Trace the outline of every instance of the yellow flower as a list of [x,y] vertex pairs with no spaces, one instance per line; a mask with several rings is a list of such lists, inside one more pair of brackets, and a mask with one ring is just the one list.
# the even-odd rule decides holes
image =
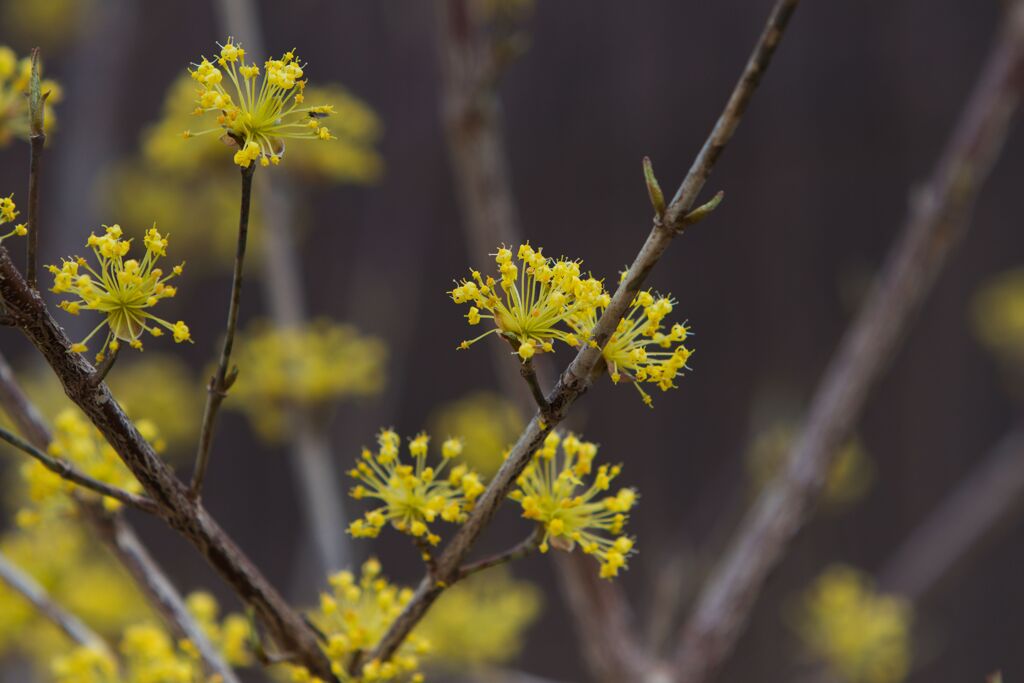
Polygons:
[[1002,272],[994,277],[976,294],[973,304],[974,327],[978,338],[998,357],[1000,361],[1017,368],[1024,368],[1024,268]]
[[[30,132],[29,126],[28,93],[31,70],[31,61],[29,57],[18,59],[15,53],[9,47],[0,45],[0,146],[5,146],[15,137],[27,139]],[[44,125],[47,133],[56,122],[52,106],[61,100],[61,89],[54,81],[44,80],[40,83],[43,94],[49,93],[44,105]]]
[[[115,451],[104,439],[101,433],[73,406],[62,411],[55,419],[53,437],[48,449],[49,454],[72,464],[92,478],[133,493],[142,493],[142,487],[124,464]],[[49,470],[35,459],[22,464],[21,474],[34,507],[32,511],[37,518],[47,513],[62,513],[70,510],[73,504],[67,494],[75,490],[87,498],[94,498],[99,495],[90,491],[80,490],[72,483]],[[162,450],[163,444],[155,424],[148,420],[139,420],[136,425],[142,435],[158,450]],[[116,510],[122,505],[119,501],[109,498],[103,498],[103,505],[110,510]]]
[[[19,214],[15,204],[12,195],[5,197],[0,197],[0,225],[14,221]],[[7,238],[14,236],[23,236],[27,234],[27,227],[23,224],[17,224],[11,231],[0,236],[0,244]]]
[[467,666],[475,667],[487,664],[495,665],[506,664],[517,657],[523,643],[525,632],[537,618],[541,604],[541,593],[531,582],[515,580],[505,567],[500,566],[476,574],[444,591],[415,632],[431,643],[428,658],[460,671]]
[[[663,320],[673,309],[676,302],[671,297],[659,296],[651,290],[639,292],[602,351],[612,382],[617,383],[624,378],[636,387],[646,405],[652,405],[652,397],[641,387],[642,382],[654,384],[664,391],[676,387],[675,379],[683,371],[692,352],[684,343],[690,335],[689,328],[683,323],[676,323],[667,331],[663,330]],[[585,342],[589,340],[590,333],[608,303],[606,298],[599,308],[585,309],[570,319],[570,325],[581,340]]]
[[500,276],[500,283],[490,276],[484,279],[478,271],[471,271],[471,278],[462,281],[449,293],[456,304],[468,303],[472,305],[466,316],[470,325],[477,325],[484,319],[493,320],[494,327],[476,338],[462,342],[459,347],[463,349],[492,333],[500,333],[512,341],[520,357],[525,362],[537,352],[553,352],[553,342],[560,341],[572,346],[579,345],[578,337],[565,327],[571,317],[588,315],[600,304],[606,305],[608,297],[600,281],[591,277],[581,277],[579,262],[565,259],[553,260],[544,256],[541,249],[535,249],[527,243],[520,246],[517,255],[521,265],[514,264],[511,250],[504,247],[499,249],[495,258]]
[[[391,660],[385,663],[375,661],[365,662],[358,677],[349,676],[347,669],[355,653],[368,650],[376,644],[412,597],[412,591],[407,588],[400,588],[390,583],[382,576],[380,563],[374,558],[364,563],[358,580],[350,571],[338,572],[330,577],[331,592],[321,594],[320,607],[309,616],[327,640],[325,650],[332,663],[333,672],[345,683],[357,681],[391,681],[396,679],[422,681],[422,675],[418,673],[419,659],[428,649],[428,643],[415,633],[405,640]],[[301,667],[291,667],[292,681],[310,682],[317,680]]]
[[227,614],[223,620],[218,620],[220,608],[213,596],[205,592],[194,592],[186,597],[186,606],[210,643],[222,654],[226,662],[233,666],[247,666],[252,664],[253,657],[249,645],[254,637],[249,620],[242,614]]
[[[524,517],[543,526],[544,534],[540,549],[546,553],[550,545],[563,550],[571,550],[577,542],[584,553],[594,555],[601,564],[600,574],[602,578],[613,578],[626,564],[626,560],[634,551],[634,540],[622,534],[629,512],[636,502],[637,494],[632,488],[622,488],[614,495],[603,495],[622,468],[618,465],[599,467],[590,486],[584,489],[583,477],[592,473],[592,464],[597,452],[597,444],[580,440],[571,433],[564,438],[552,431],[517,480],[518,488],[508,497],[521,505]],[[556,457],[561,446],[561,458]]]
[[431,420],[432,432],[442,434],[458,434],[464,446],[461,458],[481,473],[488,476],[497,471],[503,461],[508,448],[518,437],[525,423],[516,405],[498,394],[483,392],[478,392],[441,406]]
[[79,298],[62,301],[60,307],[75,316],[83,309],[101,312],[107,317],[81,342],[71,346],[74,353],[87,351],[86,342],[106,325],[109,330],[97,360],[102,360],[108,347],[115,351],[119,345],[118,340],[126,341],[134,348],[141,350],[143,331],[159,337],[163,334],[161,327],[173,333],[176,342],[191,341],[187,326],[181,320],[174,324],[147,312],[161,300],[175,296],[177,289],[167,283],[182,272],[183,264],[174,267],[168,276],[155,265],[160,257],[166,256],[167,238],[153,228],[147,231],[144,238],[146,253],[142,260],[124,259],[130,248],[131,240],[123,240],[120,225],[107,226],[104,236],[91,234],[87,242],[98,259],[98,271],[92,268],[83,257],[62,261],[62,267],[48,266],[55,280],[52,292],[73,294]]
[[[869,489],[873,479],[873,464],[859,439],[852,438],[842,445],[827,473],[823,499],[828,505],[841,506],[854,502],[862,497]],[[747,472],[755,489],[759,490],[768,484],[784,465],[796,435],[796,424],[780,422],[757,434],[746,454]]]
[[264,322],[255,323],[239,336],[235,352],[236,364],[245,369],[232,389],[233,401],[228,404],[244,412],[257,432],[266,439],[276,441],[287,434],[289,408],[300,406],[315,411],[325,411],[335,402],[345,398],[378,394],[384,386],[386,348],[381,340],[360,334],[354,327],[325,320],[319,320],[300,327],[276,328]]
[[379,450],[375,453],[365,448],[356,467],[348,473],[360,482],[350,491],[354,499],[375,498],[382,504],[351,524],[348,531],[355,537],[376,537],[383,526],[389,522],[398,530],[436,545],[441,540],[428,526],[439,518],[452,523],[462,522],[485,487],[478,476],[464,465],[453,466],[447,477],[442,476],[445,469],[461,449],[461,444],[451,439],[443,445],[441,463],[435,468],[426,464],[429,436],[423,432],[410,440],[408,449],[414,461],[413,465],[403,463],[400,454],[400,437],[392,430],[382,430],[378,437]]
[[[214,63],[204,58],[188,72],[199,87],[196,96],[194,113],[198,115],[217,111],[217,127],[194,134],[186,130],[185,137],[223,130],[238,146],[233,162],[245,168],[258,159],[263,166],[280,163],[284,152],[283,138],[297,138],[330,140],[335,138],[320,121],[334,112],[330,105],[303,107],[305,86],[304,67],[291,50],[278,59],[265,61],[262,80],[260,68],[245,61],[245,50],[230,37]],[[230,81],[230,92],[225,87],[224,73]]]
[[799,632],[808,647],[848,683],[898,683],[906,678],[911,658],[910,630],[912,615],[910,606],[900,598],[876,592],[868,578],[853,568],[837,565],[827,569],[808,590],[803,598]]

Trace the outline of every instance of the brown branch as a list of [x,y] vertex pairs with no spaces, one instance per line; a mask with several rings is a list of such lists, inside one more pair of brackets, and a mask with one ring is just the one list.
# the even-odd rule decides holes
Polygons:
[[[676,220],[689,212],[713,166],[736,128],[749,100],[769,62],[797,0],[780,0],[773,11],[751,59],[712,132],[662,219],[657,219],[647,239],[592,332],[593,345],[584,345],[547,398],[551,409],[544,416],[538,412],[530,421],[466,521],[438,558],[438,577],[442,583],[452,580],[483,529],[487,526],[535,451],[549,432],[563,420],[572,404],[589,388],[592,375],[601,357],[601,351],[649,274],[677,233]],[[372,652],[370,659],[386,660],[391,657],[404,639],[444,589],[426,576],[409,602]]]
[[879,575],[879,584],[882,590],[900,594],[915,602],[921,600],[957,568],[971,552],[1024,509],[1024,433],[1018,431],[1005,436],[980,465],[976,467],[908,537],[884,566]]
[[536,551],[543,537],[543,528],[538,524],[532,533],[526,538],[514,546],[504,551],[472,563],[462,566],[459,570],[456,580],[461,580],[481,571],[512,561],[526,557]]
[[999,151],[1017,101],[1024,54],[1024,3],[1017,1],[933,177],[913,205],[908,222],[888,258],[876,286],[845,335],[821,381],[802,430],[787,461],[787,467],[759,497],[736,534],[734,543],[711,577],[681,635],[676,680],[694,683],[708,680],[734,647],[766,578],[807,518],[824,484],[826,472],[842,440],[846,438],[865,401],[869,388],[882,372],[910,318],[940,270],[949,251],[965,229],[970,208]]
[[252,607],[281,650],[295,653],[311,672],[327,681],[335,681],[329,661],[319,648],[315,634],[215,521],[142,437],[104,384],[93,388],[89,380],[94,369],[79,355],[70,353],[70,340],[50,315],[38,293],[30,289],[11,261],[7,250],[0,244],[0,295],[19,319],[22,332],[44,357],[62,384],[67,395],[88,417],[101,432],[159,508],[158,516],[195,546],[245,603]]
[[542,415],[547,413],[550,408],[549,404],[540,385],[536,370],[532,358],[520,363],[520,373],[530,389],[531,395],[537,407]]
[[194,499],[199,497],[208,466],[215,424],[218,411],[237,375],[237,367],[229,371],[230,360],[239,314],[251,200],[252,179],[257,164],[252,161],[247,167],[241,168],[241,193],[239,227],[233,273],[232,287],[225,336],[216,372],[209,382],[196,459],[189,493]]
[[37,611],[66,634],[69,638],[80,646],[98,649],[110,655],[111,651],[106,642],[75,615],[59,605],[33,577],[9,561],[4,555],[0,553],[0,583],[4,584],[27,600]]
[[26,278],[32,289],[37,289],[37,261],[39,222],[39,180],[42,156],[46,137],[44,129],[44,103],[47,96],[41,92],[39,69],[40,48],[33,48],[31,56],[31,69],[29,93],[30,149],[27,230],[27,255]]
[[0,427],[0,440],[4,441],[32,457],[49,470],[62,478],[82,487],[104,496],[117,500],[124,504],[152,514],[157,513],[157,505],[150,499],[127,491],[92,478],[67,461],[49,455],[7,430]]
[[[81,518],[102,541],[129,573],[149,604],[161,614],[167,624],[179,638],[187,638],[196,645],[207,669],[212,673],[219,674],[225,683],[239,683],[232,669],[228,666],[188,611],[183,600],[161,569],[150,556],[122,515],[108,513],[100,504],[74,496]],[[35,407],[27,398],[16,381],[7,360],[0,353],[0,404],[7,415],[36,448],[45,449],[51,441],[49,429]]]

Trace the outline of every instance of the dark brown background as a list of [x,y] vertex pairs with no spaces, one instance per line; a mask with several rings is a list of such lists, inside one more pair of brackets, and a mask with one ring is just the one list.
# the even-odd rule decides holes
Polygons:
[[[760,411],[791,413],[807,400],[864,286],[903,220],[910,190],[930,169],[976,75],[999,16],[999,3],[983,0],[839,1],[801,6],[746,120],[708,186],[728,193],[714,217],[676,243],[653,274],[651,285],[674,293],[697,333],[692,373],[649,412],[628,388],[597,387],[578,406],[605,457],[626,463],[623,481],[637,485],[643,497],[632,524],[641,550],[622,582],[642,607],[655,573],[680,546],[700,547],[714,528],[748,501],[742,456]],[[340,411],[334,435],[343,464],[385,423],[408,435],[423,427],[434,406],[476,389],[497,388],[488,352],[454,352],[466,332],[461,311],[443,293],[467,263],[440,124],[432,4],[421,0],[260,2],[270,51],[298,46],[314,82],[341,81],[375,108],[386,128],[381,148],[388,170],[379,186],[315,191],[304,212],[309,228],[302,252],[312,312],[352,321],[391,344],[389,390],[378,400]],[[581,257],[594,272],[612,274],[632,258],[651,221],[639,161],[650,154],[665,187],[678,183],[725,100],[769,8],[768,0],[719,0],[715,2],[546,0],[529,25],[533,45],[502,85],[512,175],[525,234],[551,252]],[[1022,136],[1013,134],[979,204],[970,235],[944,272],[892,368],[872,393],[858,431],[876,466],[876,485],[859,505],[815,520],[774,575],[724,680],[786,680],[802,654],[783,618],[785,599],[835,560],[876,571],[907,535],[1020,416],[995,365],[973,338],[969,324],[970,296],[987,276],[1022,262]],[[61,126],[46,160],[43,251],[48,263],[75,247],[98,223],[118,220],[96,205],[92,183],[96,169],[136,149],[140,128],[158,115],[166,84],[221,36],[208,3],[107,1],[73,45],[48,58],[48,73],[66,84]],[[998,666],[1012,679],[1024,666],[1021,522],[1015,522],[920,607],[915,681],[978,681]],[[276,583],[304,596],[317,588],[292,576],[300,519],[283,453],[267,452],[236,413],[223,418],[206,497],[211,509]],[[524,669],[568,681],[584,677],[555,587],[549,557],[523,562],[519,573],[537,578],[548,593],[547,608],[520,662]],[[178,304],[199,342],[185,352],[198,368],[213,355],[229,287],[227,276],[186,284]],[[193,552],[156,525],[138,520],[181,587],[220,586]],[[0,151],[0,187],[22,192],[27,151],[19,144]],[[391,574],[412,581],[420,571],[406,544],[375,544]],[[511,512],[488,537],[495,545],[521,527]],[[4,331],[0,341],[13,358],[30,358],[21,341]],[[242,315],[257,315],[262,304],[257,292],[247,295]],[[28,47],[0,26],[0,42]]]

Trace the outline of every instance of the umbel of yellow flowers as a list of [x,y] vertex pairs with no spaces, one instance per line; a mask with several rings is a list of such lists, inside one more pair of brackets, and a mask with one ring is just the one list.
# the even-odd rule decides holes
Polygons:
[[72,345],[72,352],[82,353],[87,350],[86,343],[105,326],[109,328],[104,344],[96,359],[102,360],[107,349],[117,351],[120,341],[127,341],[132,348],[142,349],[141,336],[145,331],[156,337],[163,336],[163,329],[170,331],[177,343],[191,341],[188,325],[181,321],[171,323],[148,312],[161,300],[176,295],[176,288],[166,283],[183,271],[183,263],[173,267],[171,273],[166,275],[156,264],[160,257],[166,256],[168,240],[153,227],[144,236],[146,252],[142,260],[124,258],[130,249],[131,240],[123,240],[120,225],[106,226],[103,236],[91,234],[86,243],[94,252],[99,264],[96,270],[82,257],[62,261],[62,267],[48,266],[54,277],[53,293],[70,293],[78,298],[61,301],[60,307],[75,316],[83,309],[98,311],[106,317],[80,342]]
[[[521,505],[524,517],[542,525],[544,533],[540,549],[546,553],[550,546],[570,551],[577,542],[583,552],[594,556],[601,563],[600,574],[602,578],[616,577],[634,550],[634,540],[622,534],[629,512],[636,502],[637,494],[633,489],[623,488],[613,495],[607,495],[612,481],[620,472],[621,466],[600,465],[589,488],[584,488],[583,477],[592,473],[597,447],[595,443],[582,441],[571,433],[563,439],[557,432],[551,432],[517,480],[518,488],[508,497]],[[560,446],[562,458],[556,457]]]
[[[19,213],[13,200],[13,194],[7,197],[0,198],[0,225],[13,222]],[[0,244],[7,238],[13,236],[23,236],[27,234],[27,228],[25,224],[16,224],[13,230],[0,236]]]
[[350,491],[354,499],[376,498],[382,504],[351,524],[348,531],[355,537],[376,537],[383,526],[389,522],[399,531],[417,538],[424,538],[432,545],[437,545],[441,538],[428,526],[439,518],[450,523],[462,523],[485,488],[478,475],[462,464],[453,466],[446,478],[442,476],[446,467],[462,452],[462,443],[456,439],[447,439],[442,446],[442,460],[436,468],[426,464],[429,436],[423,432],[410,440],[408,449],[413,458],[413,465],[402,462],[400,455],[400,438],[393,430],[382,430],[378,437],[379,450],[375,453],[365,448],[359,462],[348,474],[361,482]]
[[[474,339],[461,342],[459,348],[464,349],[492,333],[499,333],[514,343],[522,360],[526,362],[537,353],[553,351],[556,341],[578,349],[581,344],[597,345],[591,338],[592,330],[612,299],[599,279],[581,276],[579,262],[565,259],[553,260],[527,243],[518,248],[519,265],[513,262],[511,249],[500,247],[495,258],[501,282],[472,270],[470,279],[460,280],[449,294],[456,304],[471,304],[466,317],[470,325],[479,325],[483,319],[493,320],[494,327]],[[692,352],[684,343],[691,333],[683,322],[665,328],[664,321],[677,304],[671,296],[661,296],[648,289],[638,293],[602,351],[603,358],[613,382],[627,381],[636,387],[646,405],[652,405],[652,399],[640,384],[653,384],[666,391],[677,386],[675,380],[686,367]]]
[[[328,128],[321,125],[321,119],[333,113],[333,107],[326,105],[303,107],[305,85],[304,68],[292,50],[280,58],[265,61],[262,79],[259,65],[245,62],[245,51],[240,44],[229,38],[214,63],[204,57],[189,73],[198,86],[194,112],[198,116],[213,112],[217,114],[217,127],[195,133],[184,131],[185,138],[217,131],[225,133],[238,148],[233,162],[244,169],[258,159],[261,165],[280,164],[284,151],[283,138],[334,139]],[[225,86],[224,73],[227,73],[230,91]]]

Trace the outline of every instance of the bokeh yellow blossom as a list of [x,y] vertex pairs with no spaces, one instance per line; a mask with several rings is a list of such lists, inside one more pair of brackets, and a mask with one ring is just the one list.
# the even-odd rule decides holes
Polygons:
[[460,280],[449,294],[456,304],[468,303],[471,307],[465,317],[470,325],[478,325],[484,319],[493,321],[493,327],[474,339],[463,341],[458,347],[463,349],[493,333],[502,334],[514,344],[519,356],[524,362],[537,353],[553,351],[554,342],[560,341],[576,347],[580,340],[566,325],[573,316],[583,316],[600,305],[606,305],[608,298],[599,279],[581,276],[579,262],[566,259],[551,259],[527,243],[519,246],[517,255],[520,265],[515,265],[511,249],[500,247],[495,257],[501,282],[490,276],[484,278],[478,271],[472,270],[470,279]]
[[[27,139],[30,133],[29,124],[28,90],[31,71],[31,60],[28,56],[19,59],[13,50],[6,46],[0,45],[0,147],[7,145],[14,138]],[[44,132],[49,132],[55,125],[55,116],[53,106],[61,100],[62,94],[60,87],[56,82],[47,79],[40,82],[41,90],[44,94],[49,93],[44,103]]]
[[124,259],[130,249],[132,240],[121,239],[123,235],[120,225],[106,226],[104,235],[90,234],[87,244],[93,251],[98,261],[98,270],[92,268],[85,258],[63,259],[61,267],[48,266],[54,277],[53,293],[69,293],[75,297],[60,302],[60,308],[73,315],[78,315],[81,310],[94,310],[106,316],[82,341],[71,345],[71,351],[81,353],[87,350],[86,343],[105,326],[109,330],[96,360],[102,360],[107,350],[116,351],[123,340],[133,348],[142,349],[141,334],[148,332],[155,337],[164,336],[164,329],[171,333],[176,343],[191,341],[189,327],[182,321],[171,323],[148,312],[161,300],[173,297],[178,290],[167,283],[182,272],[184,264],[175,265],[167,276],[156,264],[165,255],[169,240],[153,227],[146,232],[143,240],[146,252],[142,260]]
[[[852,437],[842,445],[827,473],[823,497],[825,503],[836,506],[843,506],[860,500],[869,490],[874,476],[874,465],[860,440]],[[757,434],[746,453],[746,468],[755,491],[760,491],[779,471],[789,454],[797,433],[796,424],[781,420]]]
[[[429,643],[415,632],[407,638],[389,662],[370,661],[364,662],[358,675],[353,676],[348,673],[348,667],[355,653],[368,650],[376,644],[412,597],[412,589],[398,587],[390,583],[382,576],[380,563],[374,558],[364,563],[358,577],[345,570],[330,576],[331,591],[321,594],[319,608],[308,616],[326,638],[325,650],[332,663],[333,671],[343,683],[407,680],[418,683],[424,679],[419,672],[420,659],[429,649]],[[291,667],[291,680],[300,683],[312,683],[318,679],[301,667]]]
[[244,412],[259,435],[275,441],[287,435],[289,408],[300,406],[314,412],[327,410],[337,401],[347,398],[375,395],[383,389],[385,376],[386,347],[378,338],[361,335],[353,326],[319,320],[304,326],[295,328],[277,328],[265,322],[256,322],[239,335],[235,350],[235,361],[243,370],[232,390],[232,400],[227,405]]
[[536,620],[541,608],[541,591],[530,582],[515,579],[506,567],[499,566],[476,574],[444,591],[415,632],[425,638],[431,645],[427,660],[461,672],[467,667],[507,664],[517,657],[522,647],[526,631]]
[[235,143],[234,163],[243,168],[258,160],[263,166],[281,163],[285,149],[284,138],[292,138],[330,141],[336,138],[321,120],[335,112],[330,105],[301,106],[305,101],[304,65],[291,50],[280,58],[265,60],[262,75],[259,65],[246,62],[244,48],[230,37],[221,47],[219,55],[212,63],[204,57],[188,73],[199,86],[194,103],[194,113],[198,116],[215,112],[217,127],[195,133],[186,130],[185,137],[221,132]]
[[88,25],[88,19],[95,6],[95,0],[33,0],[29,2],[22,0],[5,0],[0,11],[0,20],[9,35],[17,36],[19,43],[25,46],[40,45],[45,49],[63,47],[76,37],[82,28]]
[[[72,464],[89,477],[132,493],[142,493],[142,487],[98,430],[76,408],[67,408],[59,414],[54,422],[53,437],[48,449],[49,454]],[[48,469],[35,459],[22,463],[21,472],[31,505],[19,511],[18,520],[22,526],[29,526],[42,518],[68,512],[73,504],[68,494],[76,490],[85,498],[94,498],[100,495],[79,487]],[[164,445],[155,424],[147,419],[136,423],[139,432],[160,452]],[[109,510],[119,509],[123,503],[112,498],[102,497],[102,504]]]
[[477,392],[438,407],[431,420],[431,433],[446,435],[458,435],[463,444],[462,460],[485,476],[491,476],[500,466],[509,448],[519,436],[525,424],[520,411],[513,402],[498,394],[487,392]]
[[544,534],[540,548],[545,553],[551,545],[562,550],[571,550],[577,542],[584,553],[592,555],[601,563],[600,574],[602,578],[616,577],[634,550],[634,540],[623,533],[629,512],[636,503],[637,495],[634,489],[622,488],[614,495],[603,495],[610,487],[612,481],[620,472],[621,466],[600,465],[590,486],[585,488],[583,478],[593,473],[593,461],[597,453],[597,444],[582,441],[571,433],[564,438],[552,431],[517,480],[518,487],[509,497],[520,504],[525,518],[533,520],[542,526]]
[[[658,295],[652,289],[638,293],[602,351],[609,375],[615,384],[625,379],[636,388],[646,405],[652,405],[652,399],[641,385],[645,383],[653,384],[663,391],[676,387],[675,380],[686,367],[692,352],[685,344],[690,335],[689,328],[683,323],[676,323],[668,330],[663,329],[663,320],[672,312],[677,302],[671,297]],[[606,295],[598,308],[584,308],[569,318],[569,323],[580,340],[588,343],[590,333],[604,311],[609,299]]]
[[974,328],[979,339],[1004,363],[1019,370],[1024,369],[1024,268],[1004,272],[992,278],[979,291],[974,298],[973,309]]
[[[26,529],[17,529],[7,532],[0,540],[0,550],[7,559],[33,577],[56,601],[104,636],[116,635],[126,625],[149,617],[150,613],[144,600],[119,564],[86,535],[78,523],[69,518],[52,518]],[[14,650],[27,654],[42,667],[46,666],[55,652],[65,651],[70,645],[65,635],[55,627],[24,599],[0,583],[0,654]]]
[[207,592],[196,591],[186,597],[187,608],[209,641],[223,656],[225,661],[232,666],[247,666],[253,664],[253,657],[250,648],[254,635],[250,621],[243,614],[231,613],[220,619],[220,608],[215,598]]
[[119,645],[120,662],[93,647],[77,647],[67,654],[54,658],[51,668],[54,683],[215,683],[221,678],[206,675],[196,649],[189,641],[175,642],[165,630],[153,623],[132,624],[125,629]]
[[[382,430],[378,437],[379,449],[375,452],[365,448],[356,466],[348,474],[360,482],[351,489],[351,496],[357,500],[372,499],[379,501],[379,505],[349,526],[349,532],[356,537],[376,537],[385,524],[390,523],[397,530],[436,545],[441,539],[429,526],[439,519],[452,523],[462,522],[485,489],[480,477],[465,465],[452,463],[463,451],[460,440],[450,438],[441,445],[441,461],[436,467],[427,465],[429,436],[423,432],[409,440],[408,449],[414,464],[404,463],[400,454],[401,438],[392,430]],[[445,471],[451,463],[451,467],[446,476]]]
[[874,588],[869,578],[855,569],[847,566],[835,565],[825,570],[807,591],[802,600],[798,631],[807,647],[848,683],[898,683],[907,677],[911,659],[911,632],[912,613],[909,604],[897,597],[880,593]]

